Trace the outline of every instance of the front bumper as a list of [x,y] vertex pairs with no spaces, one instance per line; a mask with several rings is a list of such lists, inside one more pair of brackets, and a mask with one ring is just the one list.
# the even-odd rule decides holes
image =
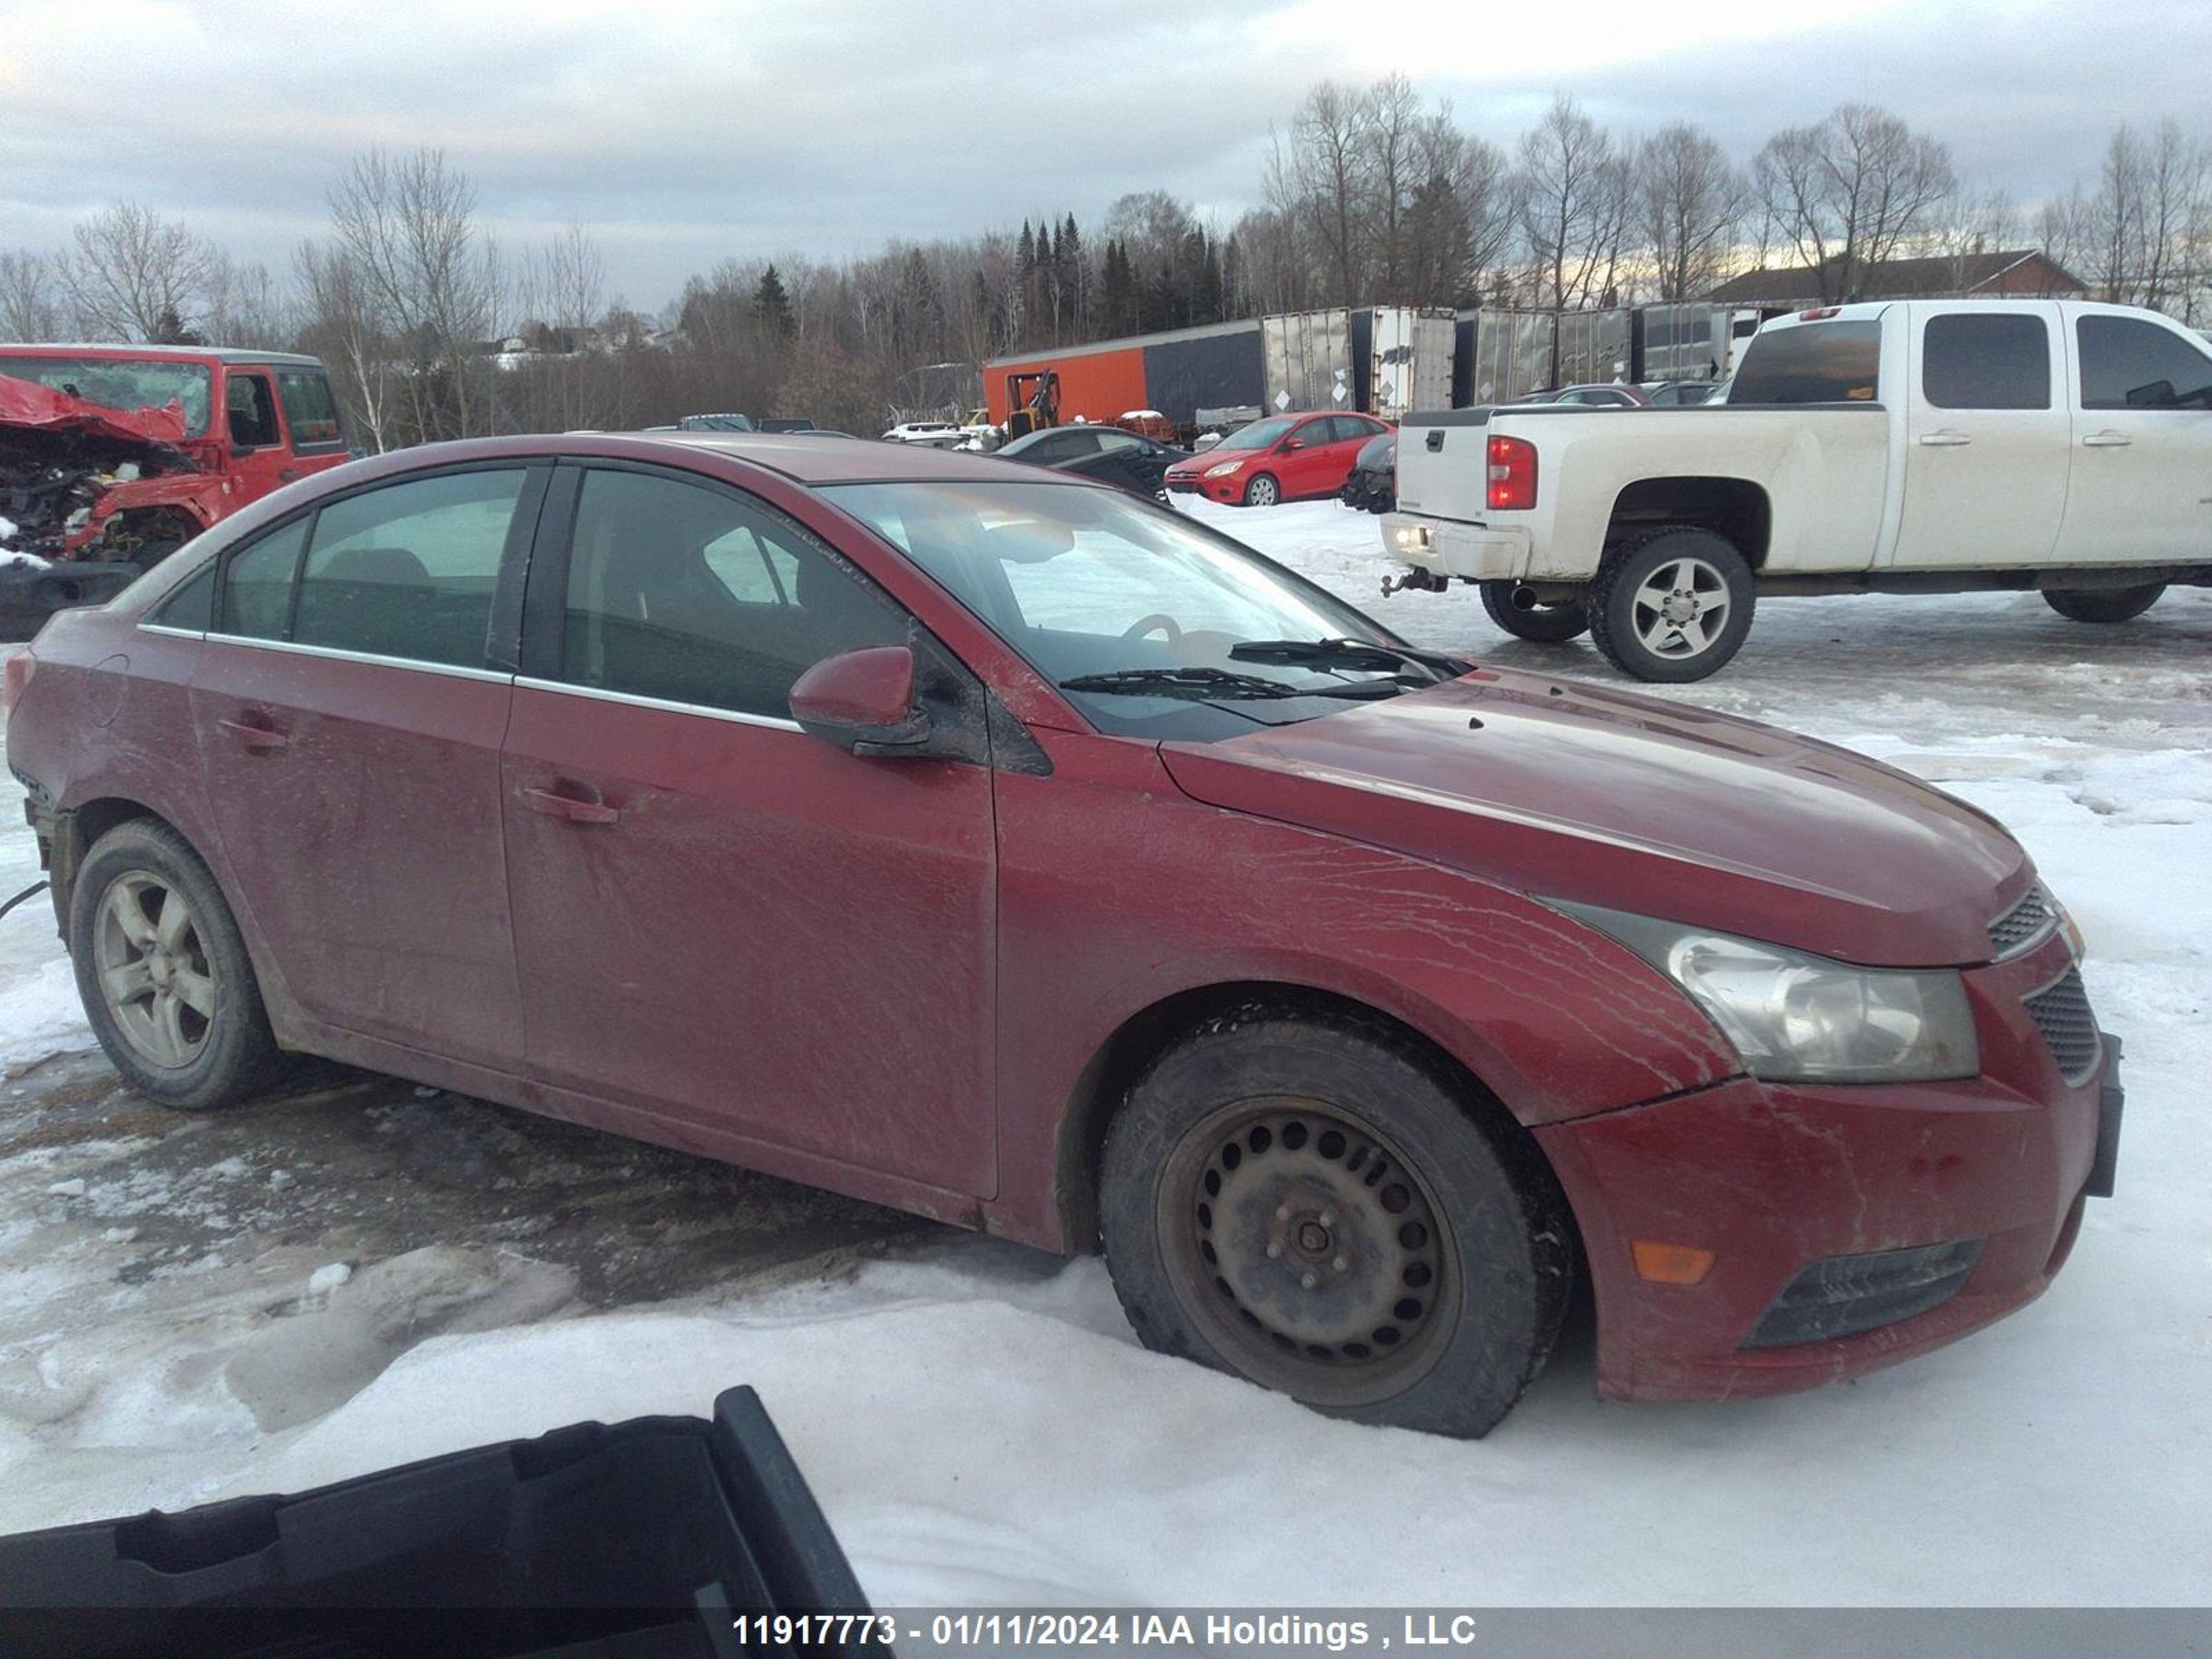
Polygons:
[[1527,574],[1531,544],[1528,531],[1516,527],[1493,527],[1393,511],[1383,515],[1381,530],[1383,548],[1391,558],[1437,577],[1472,580],[1516,580]]
[[[1679,1097],[1536,1129],[1580,1224],[1598,1309],[1597,1392],[1613,1400],[1708,1400],[1782,1394],[1844,1379],[1930,1351],[1995,1321],[2041,1294],[2072,1249],[2087,1198],[2111,1194],[2122,1104],[2117,1040],[2107,1037],[2094,1071],[2069,1085],[2021,1009],[2020,996],[2050,963],[1984,969],[1967,976],[1983,1037],[1984,1075],[1958,1082],[1865,1086],[1781,1085],[1740,1078]],[[1711,1265],[1695,1284],[1657,1282],[1638,1273],[1632,1246],[1638,1240],[1711,1252]]]
[[1199,475],[1170,475],[1166,479],[1167,487],[1172,494],[1196,494],[1221,504],[1234,505],[1242,503],[1249,474],[1242,471],[1224,477],[1212,478]]

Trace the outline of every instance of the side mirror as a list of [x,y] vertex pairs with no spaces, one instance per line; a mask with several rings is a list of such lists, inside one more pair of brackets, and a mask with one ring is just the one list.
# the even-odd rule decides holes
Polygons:
[[787,701],[793,718],[810,736],[859,756],[882,757],[925,753],[931,727],[929,715],[915,708],[915,661],[912,651],[903,645],[856,649],[823,659],[804,672],[793,686]]
[[1305,447],[1304,441],[1295,436],[1283,440],[1280,448],[1283,452],[1287,452],[1301,450]]

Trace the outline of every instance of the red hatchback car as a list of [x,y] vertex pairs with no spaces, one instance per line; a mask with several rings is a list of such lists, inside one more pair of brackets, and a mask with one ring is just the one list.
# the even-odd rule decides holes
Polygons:
[[222,1107],[264,1085],[287,1051],[313,1053],[749,1165],[1062,1252],[1102,1247],[1140,1337],[1357,1419],[1477,1435],[1499,1419],[1547,1358],[1578,1275],[1595,1287],[1599,1391],[1621,1399],[1717,1398],[1807,1387],[1926,1351],[2021,1305],[2048,1284],[2117,1156],[2115,1063],[2084,1000],[2073,932],[2013,839],[1975,810],[1875,763],[1741,720],[1425,653],[1240,544],[1118,491],[995,460],[800,437],[566,437],[477,441],[387,455],[291,488],[229,519],[106,607],[62,615],[8,668],[9,752],[52,871],[54,901],[99,1038],[131,1084],[179,1108]]
[[1334,496],[1344,487],[1360,450],[1370,439],[1390,429],[1383,422],[1361,414],[1322,414],[1279,416],[1255,422],[1228,434],[1218,445],[1170,468],[1164,480],[1172,493],[1197,493],[1224,504],[1265,507],[1284,501]]

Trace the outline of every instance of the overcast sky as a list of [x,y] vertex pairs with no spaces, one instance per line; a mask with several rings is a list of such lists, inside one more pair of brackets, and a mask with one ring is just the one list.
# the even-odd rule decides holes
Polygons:
[[605,5],[575,0],[0,0],[0,246],[55,247],[81,214],[129,197],[281,271],[299,240],[324,232],[326,189],[352,154],[369,145],[440,145],[478,182],[485,216],[504,242],[534,240],[576,218],[596,231],[617,291],[650,311],[720,257],[872,252],[889,235],[928,240],[1069,210],[1088,222],[1123,191],[1165,186],[1225,225],[1255,200],[1269,122],[1282,122],[1313,80],[1403,72],[1482,136],[1507,144],[1559,89],[1627,134],[1684,118],[1707,126],[1741,160],[1777,127],[1813,120],[1844,99],[1877,101],[1949,143],[1962,176],[2029,203],[2094,179],[2097,153],[2116,124],[2171,115],[2212,132],[2212,0],[1245,0],[1184,7],[1027,0],[635,0]]

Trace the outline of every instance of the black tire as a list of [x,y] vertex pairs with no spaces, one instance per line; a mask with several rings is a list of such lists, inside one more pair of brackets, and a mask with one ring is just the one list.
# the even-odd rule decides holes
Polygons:
[[[1631,677],[1651,683],[1684,683],[1703,679],[1725,665],[1739,650],[1752,625],[1756,587],[1747,560],[1733,544],[1713,532],[1683,526],[1651,531],[1608,550],[1589,589],[1589,616],[1592,641],[1607,660]],[[1645,585],[1671,567],[1691,571],[1695,590],[1687,599],[1698,613],[1676,623],[1645,601]],[[1694,644],[1684,623],[1701,622],[1699,641]]]
[[1270,507],[1279,504],[1283,498],[1279,482],[1272,474],[1262,472],[1248,480],[1239,504],[1245,507]]
[[[209,870],[181,836],[159,822],[139,818],[118,825],[95,841],[79,869],[70,896],[69,943],[81,997],[100,1046],[128,1084],[162,1103],[187,1111],[232,1105],[265,1091],[281,1079],[286,1059],[274,1041],[250,960],[231,912]],[[212,982],[208,1012],[184,1009],[176,1015],[185,1048],[173,1064],[155,1051],[161,991],[148,994],[148,1012],[138,1012],[135,997],[112,1002],[101,984],[100,957],[125,930],[107,908],[137,903],[142,919],[157,928],[173,896],[184,901],[183,933],[174,948],[149,949],[137,961],[147,963],[149,981],[166,966],[162,985],[184,983],[186,974]]]
[[1523,585],[1509,580],[1490,580],[1479,583],[1481,602],[1492,622],[1500,629],[1520,639],[1540,643],[1562,643],[1571,641],[1589,629],[1589,606],[1584,600],[1540,603],[1529,599],[1522,605],[1516,602],[1516,595]]
[[1106,1138],[1101,1178],[1102,1234],[1109,1272],[1130,1322],[1146,1346],[1204,1364],[1291,1395],[1328,1415],[1468,1438],[1483,1436],[1510,1411],[1548,1357],[1571,1294],[1575,1264],[1566,1205],[1542,1156],[1495,1108],[1381,1022],[1251,1007],[1214,1021],[1155,1061],[1132,1089]]
[[2162,595],[2166,586],[2162,582],[2124,587],[2043,590],[2043,599],[2055,612],[2073,621],[2100,624],[2120,623],[2133,619],[2148,611]]

